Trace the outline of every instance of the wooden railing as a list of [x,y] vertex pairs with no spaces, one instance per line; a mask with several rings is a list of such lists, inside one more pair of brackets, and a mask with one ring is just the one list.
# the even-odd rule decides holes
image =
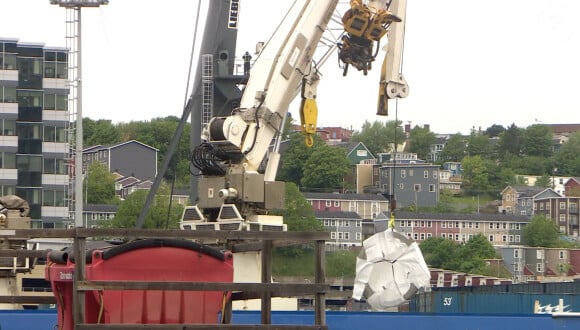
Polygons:
[[[325,284],[325,241],[329,239],[329,232],[205,231],[114,229],[93,229],[77,228],[68,230],[50,229],[28,229],[0,230],[0,239],[63,238],[74,238],[74,255],[78,256],[85,255],[87,238],[122,238],[130,240],[140,238],[180,238],[198,240],[217,240],[224,243],[227,248],[234,252],[262,250],[261,283],[188,282],[98,281],[90,281],[86,279],[85,268],[86,258],[76,258],[73,282],[73,316],[76,329],[88,330],[97,329],[289,329],[327,329],[325,310],[325,295],[329,290],[329,285]],[[261,299],[261,325],[240,325],[228,324],[231,319],[231,300],[225,311],[225,324],[85,324],[85,292],[93,290],[180,290],[203,291],[232,291],[232,300]],[[314,283],[271,283],[272,271],[272,247],[288,245],[290,243],[315,243],[315,266]],[[292,297],[314,295],[315,303],[315,314],[314,325],[271,325],[271,297]],[[54,297],[40,297],[25,296],[20,297],[0,296],[0,303],[55,303]],[[44,257],[48,251],[0,250],[0,257]]]

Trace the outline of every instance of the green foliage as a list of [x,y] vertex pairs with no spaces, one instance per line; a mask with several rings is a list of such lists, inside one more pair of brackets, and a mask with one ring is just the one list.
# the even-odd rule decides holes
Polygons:
[[476,194],[480,192],[487,192],[490,190],[489,173],[487,166],[488,165],[485,161],[481,156],[475,156],[471,157],[465,157],[462,161],[462,165],[465,188],[468,192],[474,193]]
[[324,145],[314,150],[304,165],[303,170],[303,176],[301,180],[302,186],[310,188],[333,188],[342,187],[344,177],[348,172],[350,165],[343,148],[336,147],[332,147]]
[[496,258],[496,254],[494,249],[490,242],[482,235],[476,235],[464,244],[459,244],[452,240],[445,239],[440,237],[433,237],[423,241],[420,245],[421,250],[427,264],[433,267],[446,269],[469,273],[481,273],[485,271],[487,267],[484,259]]
[[559,230],[557,226],[554,222],[542,215],[534,215],[530,223],[527,224],[523,231],[522,240],[525,246],[540,247],[554,247],[558,245],[559,241]]
[[[179,221],[183,212],[183,206],[175,202],[171,203],[171,212],[168,212],[169,206],[169,190],[166,186],[162,186],[155,197],[153,203],[150,208],[147,216],[144,221],[143,228],[148,229],[177,229]],[[145,203],[148,192],[147,190],[137,190],[128,196],[119,206],[115,218],[106,224],[108,227],[117,228],[135,228],[136,221]]]
[[115,188],[115,176],[108,169],[105,165],[99,162],[93,162],[88,168],[83,184],[83,187],[85,195],[85,201],[89,204],[112,204],[116,203]]
[[427,154],[429,153],[431,145],[435,142],[436,138],[434,133],[432,133],[428,128],[416,126],[411,130],[409,139],[410,143],[410,152],[417,153],[418,159],[427,159]]
[[117,143],[121,141],[121,132],[119,128],[112,124],[111,120],[107,120],[101,119],[95,121],[88,118],[83,118],[83,142],[85,146],[105,145],[109,145]]
[[[272,274],[278,276],[303,276],[309,280],[314,274],[314,252],[313,247],[309,246],[298,247],[304,251],[299,255],[289,255],[282,248],[275,248],[273,252],[272,265]],[[325,265],[327,277],[337,277],[354,278],[355,272],[357,252],[353,251],[338,251],[336,252],[327,252],[325,257],[326,261]]]
[[553,141],[552,143],[553,134],[549,126],[545,125],[536,124],[527,127],[524,132],[524,140],[523,151],[525,155],[529,156],[548,157],[552,155],[552,151]]
[[508,127],[504,133],[500,134],[500,140],[498,146],[498,152],[501,157],[508,155],[518,156],[522,155],[522,153],[524,142],[524,133],[523,129],[519,128],[513,124]]
[[282,157],[280,170],[278,173],[277,180],[287,182],[292,182],[299,186],[303,175],[303,169],[306,162],[312,153],[320,147],[324,145],[324,141],[317,135],[314,136],[314,145],[310,148],[305,145],[304,140],[304,136],[301,134],[291,134],[289,145]]
[[491,147],[489,137],[485,135],[477,134],[473,131],[468,139],[467,154],[471,156],[480,156],[488,159],[491,155]]
[[580,176],[580,132],[576,132],[571,135],[566,143],[562,145],[555,157],[556,161],[556,165],[559,174],[567,176]]
[[362,142],[371,152],[375,156],[379,153],[390,152],[391,146],[396,141],[400,144],[405,138],[404,131],[400,127],[401,121],[388,121],[384,123],[380,121],[375,121],[371,124],[369,121],[365,121],[362,126],[360,131],[353,132],[352,141],[355,142]]
[[547,188],[551,187],[551,177],[547,174],[545,174],[536,179],[535,186],[540,187]]
[[502,125],[494,124],[493,125],[487,128],[483,133],[491,138],[494,137],[498,137],[501,133],[505,131],[505,129]]
[[295,184],[291,182],[287,182],[285,185],[285,208],[282,210],[273,210],[271,214],[283,216],[284,222],[287,226],[289,231],[321,231],[323,228],[322,224],[316,219],[314,210]]
[[451,136],[450,137],[439,155],[439,159],[442,161],[452,161],[457,162],[461,161],[464,157],[466,153],[466,142],[464,137],[459,133],[458,133]]

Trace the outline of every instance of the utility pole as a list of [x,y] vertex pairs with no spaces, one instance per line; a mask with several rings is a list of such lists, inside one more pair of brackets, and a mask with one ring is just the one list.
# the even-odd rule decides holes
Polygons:
[[[74,160],[74,174],[71,179],[75,185],[69,190],[69,194],[75,194],[69,197],[74,207],[74,211],[75,227],[83,227],[83,184],[82,161],[83,140],[82,109],[82,56],[81,51],[82,47],[81,30],[82,26],[81,21],[81,9],[84,7],[97,7],[108,4],[109,0],[50,0],[51,4],[66,8],[66,17],[67,31],[66,35],[67,47],[69,51],[68,62],[68,80],[70,85],[69,98],[69,112],[71,119],[70,126],[74,129],[69,130],[69,141],[74,152],[74,156],[71,155]],[[74,140],[74,149],[72,146]]]

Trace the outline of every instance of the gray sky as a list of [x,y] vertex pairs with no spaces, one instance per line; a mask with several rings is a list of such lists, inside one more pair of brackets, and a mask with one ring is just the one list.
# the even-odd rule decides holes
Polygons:
[[[413,125],[429,124],[435,133],[468,133],[472,127],[488,128],[491,124],[526,126],[536,123],[580,123],[580,100],[578,88],[580,76],[580,43],[579,26],[580,0],[490,0],[484,1],[462,0],[408,0],[403,74],[411,87],[409,97],[399,101],[398,118]],[[108,6],[83,10],[83,111],[85,117],[123,122],[181,114],[198,0],[167,0],[163,1],[111,0]],[[323,77],[318,90],[319,125],[359,128],[364,121],[386,120],[375,115],[378,83],[378,71],[384,52],[368,77],[352,69],[347,77],[343,78],[334,55],[321,69]],[[65,10],[44,0],[0,0],[0,37],[17,38],[22,42],[44,43],[48,46],[65,47]],[[255,42],[267,40],[289,4],[290,0],[241,0],[241,15],[239,29],[238,54],[254,49]],[[299,118],[296,105],[290,109],[295,119]],[[392,104],[388,121],[396,118]],[[204,5],[210,0],[201,0]]]

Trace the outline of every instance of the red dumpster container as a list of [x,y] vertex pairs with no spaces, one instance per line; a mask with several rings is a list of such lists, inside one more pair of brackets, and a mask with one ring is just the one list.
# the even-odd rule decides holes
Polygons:
[[[231,252],[224,252],[208,246],[185,240],[169,239],[146,239],[118,245],[101,242],[87,242],[86,269],[86,280],[135,281],[165,282],[170,281],[197,282],[233,282],[233,265]],[[86,292],[85,305],[85,323],[148,324],[192,323],[216,323],[218,314],[222,307],[225,299],[229,299],[230,292],[201,291],[123,290],[107,290]],[[73,248],[49,253],[45,277],[50,281],[57,302],[59,330],[73,329],[73,284],[74,258],[68,254]]]

